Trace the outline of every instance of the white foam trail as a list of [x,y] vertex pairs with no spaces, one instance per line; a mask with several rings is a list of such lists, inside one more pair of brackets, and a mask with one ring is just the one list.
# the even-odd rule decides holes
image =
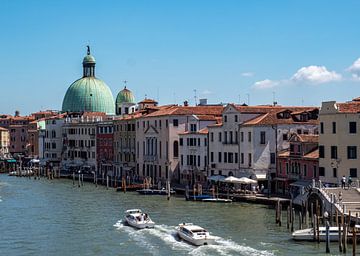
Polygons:
[[257,256],[270,256],[274,255],[273,253],[265,250],[258,250],[248,246],[238,244],[231,240],[227,240],[220,237],[215,237],[216,244],[197,247],[185,242],[178,239],[175,228],[170,226],[164,225],[155,225],[154,229],[149,229],[135,230],[132,228],[124,225],[121,220],[114,225],[117,229],[128,233],[130,238],[136,242],[141,246],[146,248],[148,250],[153,254],[158,254],[158,249],[154,247],[149,239],[149,235],[157,238],[162,241],[172,249],[175,250],[186,251],[189,255],[204,256],[211,254],[224,255],[232,255]]
[[142,247],[146,249],[147,252],[152,254],[155,255],[159,255],[159,252],[157,248],[153,246],[147,237],[147,236],[143,234],[146,232],[146,229],[138,230],[126,225],[124,225],[124,221],[120,220],[112,226],[118,228],[116,229],[127,233],[130,238],[137,244]]

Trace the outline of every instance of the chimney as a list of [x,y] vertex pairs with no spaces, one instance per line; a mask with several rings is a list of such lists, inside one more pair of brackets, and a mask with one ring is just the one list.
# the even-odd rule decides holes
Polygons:
[[188,101],[186,99],[183,104],[185,105],[183,106],[188,106]]
[[199,105],[207,105],[207,99],[205,98],[201,99],[199,99]]
[[20,112],[21,111],[17,110],[15,112],[15,117],[19,117],[20,116]]

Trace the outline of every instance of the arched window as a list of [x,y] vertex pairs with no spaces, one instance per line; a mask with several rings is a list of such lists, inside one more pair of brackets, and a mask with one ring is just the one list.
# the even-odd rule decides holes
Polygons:
[[174,157],[178,157],[179,153],[179,145],[178,141],[174,141],[173,146],[173,153]]

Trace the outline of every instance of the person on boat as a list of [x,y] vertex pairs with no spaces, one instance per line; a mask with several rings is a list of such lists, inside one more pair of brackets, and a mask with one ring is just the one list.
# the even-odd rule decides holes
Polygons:
[[352,183],[352,179],[351,175],[349,175],[348,180],[348,188],[350,188]]
[[144,214],[141,214],[141,222],[144,222]]
[[345,175],[343,175],[341,181],[342,190],[343,189],[345,189],[346,179]]

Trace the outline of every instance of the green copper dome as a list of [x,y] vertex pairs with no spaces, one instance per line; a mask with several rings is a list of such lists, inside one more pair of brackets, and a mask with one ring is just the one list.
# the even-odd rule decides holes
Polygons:
[[126,86],[125,85],[124,89],[119,92],[116,99],[116,105],[118,105],[124,103],[135,103],[135,98],[132,92],[126,88]]
[[74,82],[68,89],[65,95],[62,106],[62,111],[79,112],[83,111],[92,112],[104,112],[108,114],[114,114],[115,106],[113,96],[111,91],[107,85],[102,81],[94,77],[84,77]]
[[115,105],[113,96],[111,91],[109,87],[101,80],[95,77],[95,59],[90,53],[90,49],[88,46],[88,52],[83,61],[83,78],[76,80],[68,89],[63,100],[62,111],[77,112],[105,112],[106,114],[113,115],[115,112]]

